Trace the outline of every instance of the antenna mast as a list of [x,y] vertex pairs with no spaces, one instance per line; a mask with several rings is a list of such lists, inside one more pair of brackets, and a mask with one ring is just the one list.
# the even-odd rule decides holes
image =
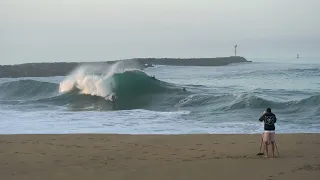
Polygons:
[[237,52],[237,50],[236,52],[237,46],[237,45],[234,46],[235,50],[235,57]]

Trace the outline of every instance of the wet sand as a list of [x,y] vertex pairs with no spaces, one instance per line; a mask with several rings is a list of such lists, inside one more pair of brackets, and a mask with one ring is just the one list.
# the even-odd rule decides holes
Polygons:
[[320,134],[284,134],[276,136],[277,144],[280,156],[275,158],[266,158],[256,155],[259,151],[261,139],[261,135],[124,135],[102,134],[75,134],[71,135],[0,135],[0,179],[6,180],[17,179],[49,180],[53,179],[84,180],[107,179],[116,180],[120,179],[141,180],[176,180],[180,179],[187,180],[237,179],[256,180],[272,180],[283,179],[298,180],[302,179],[313,180],[320,179]]

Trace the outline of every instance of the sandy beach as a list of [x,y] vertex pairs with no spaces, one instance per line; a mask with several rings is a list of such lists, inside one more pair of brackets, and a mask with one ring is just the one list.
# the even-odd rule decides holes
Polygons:
[[279,157],[266,159],[262,156],[257,156],[260,147],[261,135],[124,135],[102,134],[74,134],[70,135],[0,135],[0,180],[23,179],[44,179],[48,180],[55,179],[81,180],[88,179],[109,179],[116,180],[120,179],[141,180],[172,180],[181,179],[185,180],[198,179],[223,179],[272,180],[283,179],[298,180],[302,179],[315,180],[320,178],[320,134],[285,134],[277,135],[277,145],[280,153]]

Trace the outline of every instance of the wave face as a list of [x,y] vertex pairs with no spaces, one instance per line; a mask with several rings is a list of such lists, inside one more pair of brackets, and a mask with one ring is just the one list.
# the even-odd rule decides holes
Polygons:
[[35,99],[43,97],[47,97],[54,93],[56,93],[58,89],[58,85],[54,83],[44,82],[32,80],[17,80],[19,81],[8,82],[1,84],[0,85],[0,98],[2,99],[15,100],[20,100]]
[[176,93],[175,92],[181,91],[181,89],[172,84],[161,81],[153,78],[141,70],[131,69],[127,67],[116,64],[106,69],[103,69],[91,66],[82,66],[69,75],[65,80],[60,83],[59,89],[60,93],[69,93],[73,94],[72,92],[76,91],[83,96],[80,97],[84,98],[84,95],[95,96],[95,101],[105,102],[106,100],[110,103],[112,95],[115,95],[116,99],[115,105],[117,109],[150,108],[156,104],[155,99],[164,99],[164,93],[167,97]]

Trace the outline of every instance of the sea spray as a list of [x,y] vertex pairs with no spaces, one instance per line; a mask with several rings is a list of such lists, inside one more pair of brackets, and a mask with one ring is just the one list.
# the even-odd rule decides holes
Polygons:
[[[103,66],[83,65],[77,68],[60,83],[59,88],[59,92],[62,94],[66,94],[77,91],[78,95],[84,95],[100,97],[93,99],[89,97],[77,97],[77,100],[73,100],[71,104],[72,104],[76,101],[77,104],[81,104],[80,100],[87,100],[83,103],[91,102],[95,105],[95,101],[99,101],[101,105],[101,98],[110,102],[112,95],[116,95],[116,103],[117,109],[133,109],[140,108],[153,109],[162,104],[167,105],[167,103],[174,104],[182,98],[178,94],[182,92],[182,88],[171,83],[168,83],[155,78],[143,71],[138,69],[134,69],[134,66],[120,63],[109,66]],[[110,106],[110,104],[104,105],[102,106]]]
[[[83,65],[78,67],[71,73],[60,83],[59,90],[60,93],[69,92],[75,88],[79,89],[81,94],[86,94],[95,96],[99,96],[110,100],[111,95],[115,93],[117,83],[112,76],[123,73],[127,71],[140,71],[137,69],[135,69],[135,64],[129,63],[124,63],[120,61],[112,65],[105,65],[101,66],[95,65]],[[150,76],[148,75],[145,73],[146,76]]]

